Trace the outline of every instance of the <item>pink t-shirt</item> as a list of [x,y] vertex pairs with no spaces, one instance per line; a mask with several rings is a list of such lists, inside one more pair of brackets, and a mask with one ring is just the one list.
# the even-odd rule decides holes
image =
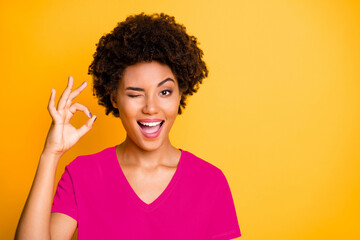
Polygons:
[[180,149],[182,151],[179,163],[176,171],[167,187],[156,200],[149,204],[142,201],[136,194],[127,180],[119,164],[116,153],[116,145],[105,149],[95,154],[80,156],[67,165],[57,187],[51,212],[59,212],[74,218],[78,223],[78,240],[105,239],[143,239],[170,240],[174,239],[189,240],[216,239],[226,240],[235,238],[241,235],[233,200],[228,183],[223,173],[220,169],[188,152]]

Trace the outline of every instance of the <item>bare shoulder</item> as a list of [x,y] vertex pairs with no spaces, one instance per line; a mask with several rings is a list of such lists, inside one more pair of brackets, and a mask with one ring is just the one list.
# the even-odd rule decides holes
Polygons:
[[76,230],[77,226],[77,221],[71,217],[65,214],[61,213],[53,212],[52,214],[51,212],[50,231],[52,240],[71,240]]

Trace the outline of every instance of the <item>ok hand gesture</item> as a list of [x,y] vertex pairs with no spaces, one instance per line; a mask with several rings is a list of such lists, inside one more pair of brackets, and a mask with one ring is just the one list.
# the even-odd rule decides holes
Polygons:
[[[43,153],[55,155],[60,157],[68,150],[83,136],[91,129],[96,118],[96,115],[92,116],[88,108],[81,104],[76,102],[72,103],[75,97],[79,95],[87,85],[86,81],[73,91],[71,91],[73,86],[73,78],[70,76],[68,80],[68,84],[61,96],[56,109],[55,104],[55,91],[56,90],[52,89],[50,99],[48,105],[48,110],[52,118],[52,122],[49,130],[44,148]],[[89,118],[85,124],[78,129],[71,125],[70,120],[77,110],[84,112]]]

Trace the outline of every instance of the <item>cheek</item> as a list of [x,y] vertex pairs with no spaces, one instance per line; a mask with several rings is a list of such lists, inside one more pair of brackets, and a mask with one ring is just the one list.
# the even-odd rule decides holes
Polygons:
[[166,111],[169,117],[171,116],[172,117],[176,117],[178,113],[178,109],[180,104],[180,99],[175,99],[175,98],[171,101],[166,103],[164,107],[164,108]]
[[138,110],[139,106],[140,105],[135,103],[137,102],[131,101],[121,100],[120,98],[119,104],[120,102],[119,109],[120,115],[122,114],[123,117],[131,117],[135,116]]

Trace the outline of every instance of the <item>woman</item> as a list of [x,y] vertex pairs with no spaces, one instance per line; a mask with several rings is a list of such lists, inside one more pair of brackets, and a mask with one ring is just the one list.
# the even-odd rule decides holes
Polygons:
[[[96,117],[91,114],[87,107],[73,101],[86,86],[86,81],[72,92],[73,78],[69,77],[68,85],[55,108],[55,89],[51,94],[48,109],[53,120],[50,128],[31,191],[20,219],[15,239],[70,239],[78,226],[78,239],[230,239],[241,236],[230,188],[224,175],[220,169],[184,150],[174,147],[169,140],[169,132],[177,116],[184,110],[186,97],[196,92],[203,79],[207,77],[208,71],[202,58],[203,52],[198,47],[197,39],[187,34],[184,26],[176,23],[173,17],[163,14],[144,15],[143,13],[129,17],[111,32],[100,39],[89,72],[93,77],[94,92],[100,104],[106,108],[106,116],[110,113],[120,118],[127,133],[125,141],[118,145],[107,148],[97,153],[78,157],[66,166],[65,170],[58,184],[54,199],[52,195],[57,164],[61,156],[92,128]],[[75,129],[69,122],[75,111],[82,111],[88,115],[89,119],[81,128]]]

